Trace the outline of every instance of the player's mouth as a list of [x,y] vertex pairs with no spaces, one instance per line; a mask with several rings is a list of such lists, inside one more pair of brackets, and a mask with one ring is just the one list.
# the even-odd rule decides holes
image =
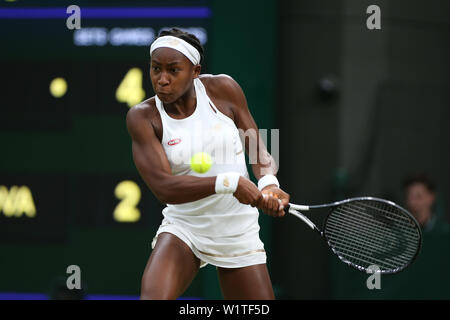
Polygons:
[[172,93],[164,92],[157,92],[157,95],[159,99],[165,103],[169,103],[173,101],[173,95]]

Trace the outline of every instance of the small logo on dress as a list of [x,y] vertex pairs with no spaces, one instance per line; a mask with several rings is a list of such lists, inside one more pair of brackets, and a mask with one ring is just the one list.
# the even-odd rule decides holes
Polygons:
[[168,145],[173,146],[181,142],[181,139],[177,138],[176,138],[174,139],[173,139],[169,141],[168,140]]
[[230,184],[229,183],[228,177],[225,177],[223,181],[223,185],[226,187],[229,187]]

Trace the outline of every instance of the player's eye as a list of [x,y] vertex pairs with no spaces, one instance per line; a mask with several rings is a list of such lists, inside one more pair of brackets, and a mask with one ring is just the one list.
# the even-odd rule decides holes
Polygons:
[[155,72],[159,71],[160,69],[160,68],[156,66],[152,66],[152,70]]

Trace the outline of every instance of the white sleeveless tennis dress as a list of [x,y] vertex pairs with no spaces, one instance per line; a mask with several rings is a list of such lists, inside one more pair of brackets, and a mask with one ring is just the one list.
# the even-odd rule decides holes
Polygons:
[[[266,263],[266,255],[263,244],[259,237],[258,209],[242,204],[231,194],[214,194],[199,200],[181,204],[168,204],[162,211],[164,218],[151,245],[154,249],[158,235],[163,232],[168,232],[176,236],[186,243],[201,261],[201,268],[209,263],[216,266],[228,268],[235,268]],[[162,144],[170,164],[173,175],[189,175],[201,177],[216,176],[220,173],[233,171],[238,172],[245,177],[249,177],[245,161],[245,156],[237,127],[231,119],[219,111],[208,96],[201,80],[196,78],[194,84],[197,100],[195,111],[189,117],[182,119],[171,118],[166,112],[160,99],[155,94],[155,102],[161,117],[163,129]],[[209,171],[203,174],[197,173],[190,168],[190,158],[197,152],[205,152],[210,153],[213,163]]]

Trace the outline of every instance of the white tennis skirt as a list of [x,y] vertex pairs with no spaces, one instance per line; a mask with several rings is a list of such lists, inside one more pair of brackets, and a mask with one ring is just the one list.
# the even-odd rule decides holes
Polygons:
[[200,268],[210,264],[218,267],[231,268],[237,268],[266,263],[266,253],[262,242],[259,236],[259,225],[257,221],[250,226],[243,232],[237,234],[213,235],[215,236],[203,235],[192,232],[189,227],[165,217],[162,222],[152,242],[152,249],[155,247],[159,233],[167,232],[176,236],[188,245],[196,257],[200,259]]

